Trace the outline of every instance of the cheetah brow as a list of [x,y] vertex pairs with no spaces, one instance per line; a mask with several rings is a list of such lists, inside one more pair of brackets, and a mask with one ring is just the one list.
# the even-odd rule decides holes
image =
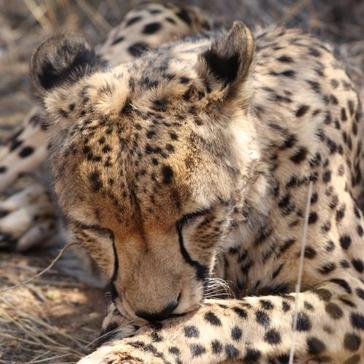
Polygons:
[[69,221],[77,227],[84,230],[90,230],[95,231],[104,235],[109,235],[112,240],[113,236],[113,232],[109,229],[96,224],[87,224],[74,219],[69,219]]

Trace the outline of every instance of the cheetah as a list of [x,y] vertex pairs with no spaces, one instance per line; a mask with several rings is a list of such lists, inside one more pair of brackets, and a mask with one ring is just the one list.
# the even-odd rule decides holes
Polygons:
[[[121,327],[113,339],[82,360],[79,364],[110,363],[289,363],[291,355],[295,362],[326,362],[351,364],[364,362],[364,285],[363,218],[357,202],[362,190],[362,116],[359,97],[348,75],[328,45],[296,29],[269,28],[253,33],[242,23],[236,21],[230,29],[206,32],[150,50],[134,61],[111,67],[105,66],[85,40],[75,35],[53,37],[39,47],[32,58],[32,76],[47,115],[51,165],[57,199],[66,217],[71,240],[79,241],[88,251],[110,282],[112,305],[109,319],[119,320]],[[234,298],[215,297],[220,281],[228,285]],[[300,268],[299,257],[304,258],[300,291],[296,287]],[[303,234],[307,240],[302,253]],[[293,333],[295,351],[291,353]]]

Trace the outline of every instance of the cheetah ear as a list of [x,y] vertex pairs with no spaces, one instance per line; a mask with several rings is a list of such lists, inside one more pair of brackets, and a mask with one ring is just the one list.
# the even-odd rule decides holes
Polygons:
[[65,83],[72,83],[85,76],[93,72],[100,66],[100,62],[94,51],[85,39],[79,35],[70,33],[55,36],[50,38],[41,44],[32,56],[31,63],[31,74],[36,91],[42,96],[52,89]]
[[254,57],[255,47],[253,36],[250,30],[241,22],[236,21],[228,32],[223,37],[216,40],[207,51],[200,55],[198,66],[198,70],[200,77],[206,81],[212,90],[216,90],[226,89],[228,96],[234,93],[239,86],[247,77]]

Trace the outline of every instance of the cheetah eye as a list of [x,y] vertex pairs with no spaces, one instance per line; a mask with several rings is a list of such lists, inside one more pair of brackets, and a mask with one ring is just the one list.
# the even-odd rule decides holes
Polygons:
[[200,209],[190,213],[188,213],[182,216],[183,217],[179,219],[176,224],[178,230],[181,230],[183,226],[187,223],[192,221],[199,217],[203,216],[210,212],[211,209],[209,208],[205,208],[207,209]]

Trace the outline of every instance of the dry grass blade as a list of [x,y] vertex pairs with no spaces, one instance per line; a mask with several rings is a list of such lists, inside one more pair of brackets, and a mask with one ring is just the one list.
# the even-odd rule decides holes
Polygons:
[[107,32],[111,30],[111,25],[94,9],[84,0],[77,0],[77,3],[79,6],[81,8],[94,24],[95,26],[99,27],[101,31]]
[[301,247],[299,261],[299,265],[298,274],[295,292],[295,301],[292,332],[291,342],[291,346],[289,358],[289,364],[294,364],[294,356],[296,344],[296,340],[298,313],[298,308],[299,294],[301,290],[304,262],[304,257],[307,240],[307,236],[309,216],[312,194],[313,184],[311,180],[308,189],[307,200],[304,221],[303,231],[301,243]]
[[52,29],[52,25],[48,19],[45,15],[45,10],[44,10],[33,0],[23,0],[26,6],[34,17],[46,32],[48,32]]
[[63,255],[66,250],[70,247],[77,244],[78,243],[72,242],[67,244],[62,248],[58,254],[45,269],[42,270],[28,279],[20,283],[0,290],[0,293],[26,285],[31,282],[40,277],[46,273],[53,268]]

